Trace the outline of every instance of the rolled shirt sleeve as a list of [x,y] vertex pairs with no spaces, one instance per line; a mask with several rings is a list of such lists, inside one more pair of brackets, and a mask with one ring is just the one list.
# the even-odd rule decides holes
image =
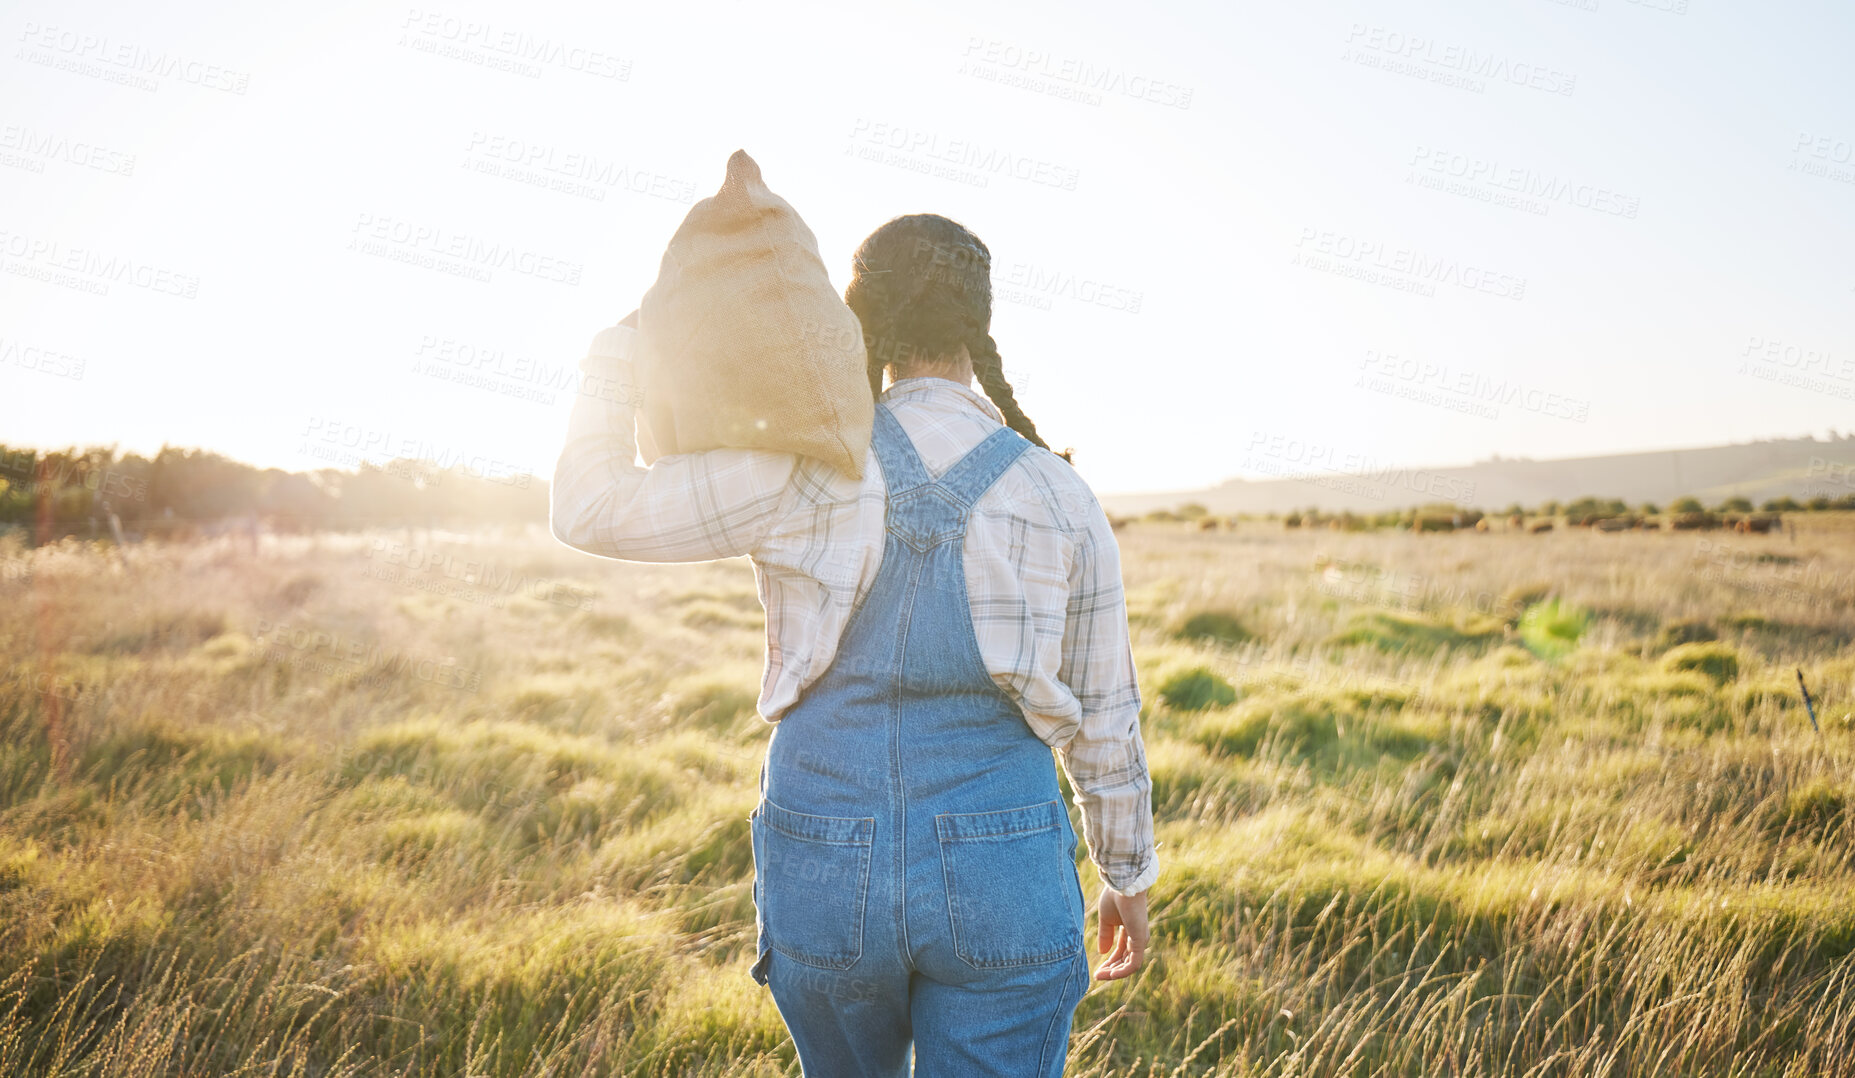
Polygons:
[[1082,815],[1084,836],[1090,856],[1105,884],[1124,894],[1138,894],[1153,886],[1159,871],[1150,798],[1151,783],[1139,722],[1140,698],[1132,652],[1117,540],[1098,503],[1092,503],[1090,518],[1079,533],[1073,559],[1059,679],[1071,689],[1082,707],[1077,732],[1058,752]]

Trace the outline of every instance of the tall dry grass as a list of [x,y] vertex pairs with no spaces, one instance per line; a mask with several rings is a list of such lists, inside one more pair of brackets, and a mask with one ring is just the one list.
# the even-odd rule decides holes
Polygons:
[[[763,621],[744,562],[661,567],[591,560],[532,531],[464,535],[418,532],[131,548],[0,549],[0,1073],[68,1075],[338,1075],[797,1074],[771,1000],[746,975],[753,940],[748,815],[767,726],[754,715]],[[1189,530],[1139,523],[1121,532],[1165,873],[1154,893],[1154,960],[1134,980],[1095,987],[1078,1012],[1070,1072],[1085,1075],[1829,1075],[1854,1073],[1855,733],[1855,521],[1812,514],[1795,538],[1625,534],[1431,535]],[[1800,667],[1821,705],[1815,734],[1795,688]]]

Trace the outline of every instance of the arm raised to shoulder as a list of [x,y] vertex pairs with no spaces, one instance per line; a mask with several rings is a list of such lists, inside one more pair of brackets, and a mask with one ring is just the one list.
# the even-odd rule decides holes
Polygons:
[[633,352],[635,315],[598,333],[580,367],[583,379],[570,416],[566,440],[555,469],[550,491],[550,529],[558,541],[588,553],[623,560],[658,562],[702,561],[751,554],[767,535],[781,508],[797,458],[793,455],[763,450],[717,449],[662,456],[648,467],[638,465],[635,427],[638,398]]

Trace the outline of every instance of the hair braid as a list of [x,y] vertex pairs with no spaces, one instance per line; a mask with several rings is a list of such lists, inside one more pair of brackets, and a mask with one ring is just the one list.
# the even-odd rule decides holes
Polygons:
[[[975,374],[986,395],[998,408],[1006,420],[1006,425],[1034,444],[1047,449],[1048,445],[1038,434],[1033,423],[1016,402],[1014,392],[1004,374],[1001,356],[993,339],[987,331],[980,330],[968,342]],[[1058,455],[1067,461],[1071,461],[1071,451],[1066,450]]]
[[[853,277],[843,296],[861,323],[868,355],[868,373],[873,397],[882,396],[884,369],[903,369],[920,360],[937,360],[957,355],[963,343],[971,356],[976,377],[1010,427],[1039,447],[1048,448],[1016,401],[995,342],[989,334],[991,307],[990,252],[980,239],[959,223],[935,214],[911,214],[892,219],[867,236],[853,257]],[[1057,455],[1071,461],[1070,450]]]
[[866,344],[868,375],[873,397],[880,398],[883,388],[883,376],[888,363],[888,351],[879,344],[881,337],[879,331],[886,331],[887,326],[878,321],[889,308],[885,275],[889,271],[869,269],[860,256],[854,260],[853,278],[845,293],[846,302],[858,316]]

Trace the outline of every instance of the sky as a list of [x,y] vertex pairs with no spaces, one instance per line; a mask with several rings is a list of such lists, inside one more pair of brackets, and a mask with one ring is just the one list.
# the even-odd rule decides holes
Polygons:
[[304,470],[413,452],[490,471],[551,474],[575,391],[572,371],[595,333],[636,307],[676,226],[743,148],[812,228],[840,293],[858,241],[893,215],[936,211],[972,228],[994,253],[994,335],[1025,411],[1099,493],[1193,489],[1234,477],[1624,452],[1830,432],[1855,426],[1855,15],[1847,4],[1710,0],[1453,0],[1449,2],[762,4],[242,4],[4,1],[0,29],[0,444],[204,447],[261,465]]

